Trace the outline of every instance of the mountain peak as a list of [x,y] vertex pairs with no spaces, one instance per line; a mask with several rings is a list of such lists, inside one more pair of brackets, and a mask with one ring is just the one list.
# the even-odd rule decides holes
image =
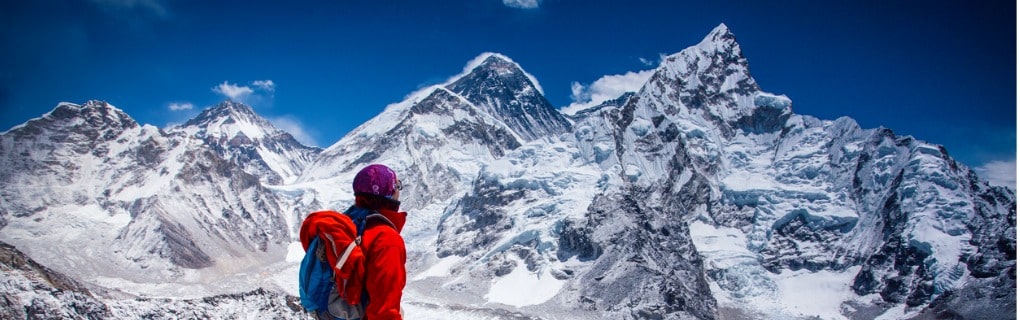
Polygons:
[[483,64],[487,63],[498,62],[510,63],[517,64],[513,60],[503,54],[490,52],[487,52],[480,55],[485,57]]
[[721,24],[714,28],[706,37],[706,39],[719,39],[732,38],[733,34],[725,23],[721,23]]
[[477,68],[481,68],[500,69],[504,71],[511,72],[515,72],[511,69],[516,67],[519,71],[519,66],[506,56],[499,54],[495,53],[491,53],[485,58]]
[[175,128],[202,138],[223,139],[259,140],[279,134],[280,130],[274,126],[267,120],[255,113],[253,109],[245,104],[227,100],[204,110],[196,117]]
[[229,118],[235,121],[253,119],[257,119],[258,117],[252,108],[242,103],[236,102],[230,100],[226,100],[213,107],[204,110],[195,118],[188,121],[185,126],[197,125],[201,126],[206,125],[219,119],[225,119]]
[[87,125],[96,128],[107,127],[128,128],[138,126],[137,122],[121,110],[105,101],[97,100],[90,100],[81,105],[72,103],[62,102],[53,110],[43,117],[58,121],[71,121],[77,125]]
[[697,45],[695,47],[705,52],[730,52],[738,54],[741,52],[735,36],[725,24],[721,24],[716,27]]
[[664,65],[674,64],[678,61],[682,62],[678,65],[681,69],[700,68],[705,66],[693,63],[693,59],[700,57],[707,58],[714,63],[736,63],[741,65],[743,69],[747,69],[747,64],[735,36],[725,24],[720,24],[710,32],[696,45],[685,49],[680,52],[668,56],[663,62]]
[[[689,108],[707,110],[717,121],[730,122],[751,114],[756,107],[752,104],[738,104],[738,97],[752,97],[760,89],[750,73],[749,66],[734,35],[725,24],[720,24],[704,37],[700,43],[665,58],[651,81],[674,81],[685,84],[677,88],[681,104]],[[665,88],[669,85],[663,84],[645,88]]]
[[228,100],[202,111],[199,115],[173,130],[204,140],[222,154],[223,158],[234,162],[245,171],[259,178],[266,183],[275,185],[293,181],[314,156],[319,153],[320,149],[303,145],[288,133],[278,128],[266,119],[258,115],[249,105]]
[[498,119],[502,120],[527,142],[543,136],[554,136],[569,130],[570,124],[561,113],[552,106],[544,96],[535,78],[526,72],[516,63],[504,55],[493,53],[484,53],[468,63],[464,73],[445,85],[446,89],[463,97],[476,106]]
[[449,85],[462,79],[473,75],[482,76],[497,76],[508,79],[521,76],[527,79],[531,86],[540,93],[544,95],[544,91],[535,77],[526,71],[517,63],[505,55],[499,53],[485,52],[468,62],[461,74],[452,78],[446,85]]
[[[524,73],[520,66],[504,56],[493,54],[484,59],[480,65],[473,70],[473,72],[487,72],[493,75],[499,76],[508,77]],[[534,84],[536,81],[529,79]]]
[[216,108],[228,109],[243,112],[254,114],[253,109],[249,106],[242,103],[231,100],[225,100],[217,104]]
[[89,100],[85,102],[86,103],[82,105],[82,107],[93,108],[108,108],[113,106],[106,101],[92,99],[94,100]]
[[194,127],[206,130],[207,134],[227,135],[233,136],[240,132],[251,138],[260,138],[268,134],[278,130],[267,120],[256,114],[252,108],[242,103],[226,100],[213,107],[208,108],[204,110],[196,117],[186,122],[180,127]]

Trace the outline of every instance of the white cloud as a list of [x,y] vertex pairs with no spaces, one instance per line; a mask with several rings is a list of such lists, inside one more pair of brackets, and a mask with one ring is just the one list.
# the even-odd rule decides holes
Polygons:
[[649,59],[642,57],[638,57],[639,61],[644,65],[650,67],[656,67],[663,61],[668,57],[668,55],[663,53],[659,53],[657,58],[655,59]]
[[254,107],[271,107],[274,99],[275,87],[275,81],[268,80],[261,80],[251,81],[250,86],[244,85],[239,85],[225,81],[217,86],[212,87],[212,91],[224,96],[232,101],[239,102]]
[[270,92],[276,91],[275,90],[275,83],[271,80],[257,80],[252,82],[252,86],[253,85],[260,88],[265,91]]
[[212,88],[213,92],[219,93],[232,100],[239,102],[244,102],[248,96],[254,93],[254,90],[249,87],[245,86],[240,86],[224,81],[223,83],[216,86]]
[[503,0],[503,4],[507,6],[512,8],[527,9],[535,9],[539,7],[541,0]]
[[989,184],[997,186],[1005,186],[1015,191],[1017,186],[1016,182],[1017,178],[1017,164],[1015,158],[1011,160],[1001,161],[992,161],[984,164],[974,169],[980,177],[988,180]]
[[168,107],[171,111],[175,111],[190,110],[194,108],[194,104],[187,102],[180,103],[178,102],[173,102],[175,103],[170,103],[169,102]]
[[606,75],[589,85],[584,85],[577,82],[572,83],[571,88],[572,93],[571,97],[573,101],[570,105],[561,109],[564,113],[573,114],[581,110],[595,106],[609,100],[617,98],[627,92],[637,92],[648,80],[654,72],[654,70],[647,70],[638,72],[628,72],[622,75]]
[[291,116],[281,116],[268,119],[273,125],[282,130],[289,133],[297,140],[303,144],[309,146],[319,146],[314,137],[315,133],[306,129],[306,127],[297,119]]

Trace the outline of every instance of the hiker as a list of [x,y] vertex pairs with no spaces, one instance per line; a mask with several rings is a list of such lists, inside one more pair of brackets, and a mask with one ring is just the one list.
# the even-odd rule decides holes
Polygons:
[[404,240],[399,233],[405,222],[407,213],[399,211],[401,184],[393,170],[381,164],[373,164],[362,169],[354,178],[353,187],[355,199],[354,207],[376,211],[387,219],[392,225],[380,220],[369,219],[366,223],[361,247],[366,257],[365,264],[365,287],[368,299],[365,312],[367,320],[378,320],[401,319],[400,305],[402,294],[406,281],[406,252]]
[[374,164],[362,169],[355,177],[352,185],[355,199],[354,205],[342,213],[330,210],[312,212],[302,223],[300,234],[302,244],[306,252],[299,274],[299,284],[302,306],[319,319],[401,320],[402,316],[400,306],[403,291],[406,281],[406,248],[400,233],[406,219],[406,212],[399,212],[401,184],[394,171],[384,165]]

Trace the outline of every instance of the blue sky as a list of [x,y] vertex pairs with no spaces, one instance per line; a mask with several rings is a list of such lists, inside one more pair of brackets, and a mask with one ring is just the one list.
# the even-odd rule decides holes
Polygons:
[[105,100],[127,112],[138,121],[162,127],[187,120],[205,108],[230,97],[252,105],[256,111],[309,144],[327,147],[357,126],[420,87],[440,83],[461,72],[466,63],[484,52],[498,52],[510,57],[538,79],[552,105],[569,106],[578,97],[604,97],[631,86],[665,54],[673,54],[695,44],[722,22],[736,35],[755,78],[764,90],[792,98],[795,112],[828,120],[849,115],[866,128],[885,126],[895,132],[946,146],[953,157],[993,177],[1004,171],[1015,185],[1017,102],[1016,3],[1012,1],[594,1],[538,0],[353,1],[38,0],[34,1],[4,1],[0,6],[0,75],[0,131],[46,113],[62,101],[81,103],[90,99]]

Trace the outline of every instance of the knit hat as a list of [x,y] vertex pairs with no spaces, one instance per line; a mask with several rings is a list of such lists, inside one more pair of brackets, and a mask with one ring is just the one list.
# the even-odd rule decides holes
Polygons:
[[356,194],[368,194],[386,197],[392,196],[395,192],[397,180],[395,172],[384,165],[378,164],[372,164],[359,171],[355,177],[353,183],[353,189]]

